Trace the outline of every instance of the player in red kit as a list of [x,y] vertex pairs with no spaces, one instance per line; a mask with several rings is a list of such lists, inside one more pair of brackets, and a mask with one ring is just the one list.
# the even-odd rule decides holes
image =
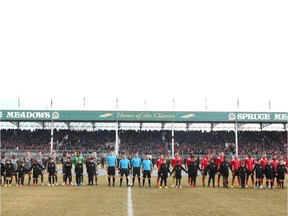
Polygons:
[[263,169],[263,175],[261,179],[261,186],[259,187],[263,188],[262,187],[264,176],[264,174],[266,179],[266,172],[265,168],[268,162],[268,160],[266,156],[266,155],[265,151],[262,155],[262,157],[260,161],[261,164]]
[[278,178],[276,174],[277,172],[277,168],[279,164],[279,162],[276,157],[276,155],[273,155],[271,162],[273,168],[273,172],[272,185],[274,185],[275,176],[276,178],[277,187],[279,187],[279,183]]
[[[183,162],[180,156],[179,157],[179,153],[175,153],[175,155],[173,159],[172,157],[171,164],[172,168],[176,167],[175,166],[179,164],[180,165],[184,164],[183,163]],[[170,187],[174,187],[175,180],[176,176],[176,172],[173,172],[172,186]]]
[[251,153],[248,153],[248,157],[245,159],[244,164],[247,170],[246,183],[246,187],[248,187],[248,181],[250,175],[251,177],[252,184],[254,187],[254,163],[255,163],[254,159],[251,155]]
[[[190,156],[186,161],[186,168],[188,168],[190,164],[193,160],[193,154],[191,151]],[[187,186],[189,187],[191,183],[190,180],[192,179],[188,177],[187,180],[188,178],[188,185]]]
[[218,187],[220,187],[220,176],[221,178],[220,167],[221,165],[224,160],[224,152],[220,152],[220,156],[218,158],[217,156],[216,163],[216,164],[218,172],[218,178],[217,179]]
[[234,157],[235,158],[231,160],[230,165],[232,172],[232,183],[231,188],[235,187],[234,186],[235,177],[237,176],[237,178],[239,186],[241,186],[240,181],[239,173],[238,170],[241,165],[241,161],[238,159],[238,155],[235,154]]
[[200,170],[201,168],[202,180],[202,184],[205,188],[205,178],[207,175],[207,167],[209,163],[208,155],[206,155],[202,158],[201,162],[201,166]]
[[164,156],[162,155],[161,154],[159,158],[156,162],[156,166],[158,170],[158,175],[156,185],[157,183],[157,187],[159,187],[159,183],[161,175],[161,164],[162,164],[164,160]]

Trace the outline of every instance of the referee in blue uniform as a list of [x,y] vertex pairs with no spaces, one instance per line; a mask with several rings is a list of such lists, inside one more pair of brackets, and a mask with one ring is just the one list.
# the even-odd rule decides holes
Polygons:
[[111,184],[111,175],[113,179],[113,186],[115,186],[115,169],[117,165],[117,160],[116,156],[115,156],[113,151],[111,151],[109,156],[107,156],[106,170],[108,175],[108,186],[112,185]]
[[146,176],[148,179],[148,183],[150,188],[151,186],[151,173],[153,169],[153,165],[151,161],[149,156],[147,155],[145,159],[144,161],[143,159],[142,166],[143,178],[142,183],[142,187],[144,187],[145,183]]
[[131,160],[127,159],[125,153],[122,158],[119,162],[120,176],[121,174],[120,181],[120,187],[122,187],[123,176],[125,175],[126,177],[126,184],[128,188],[129,184],[127,183],[129,183],[128,179],[129,175],[130,161]]
[[138,152],[137,154],[136,152],[135,157],[133,157],[131,162],[132,168],[133,179],[132,180],[132,186],[131,184],[132,188],[134,185],[136,174],[138,178],[138,180],[139,187],[141,186],[140,181],[140,170],[142,161],[141,160],[138,155]]

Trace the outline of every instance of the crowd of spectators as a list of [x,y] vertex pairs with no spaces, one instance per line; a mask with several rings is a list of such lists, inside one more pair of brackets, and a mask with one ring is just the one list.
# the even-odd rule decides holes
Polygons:
[[[175,131],[174,136],[174,144],[175,152],[182,154],[187,154],[192,151],[195,154],[216,154],[223,150],[227,154],[235,152],[235,131]],[[54,142],[53,148],[58,150],[75,151],[73,150],[86,151],[90,151],[107,152],[114,149],[115,145],[115,131],[104,130],[90,131],[54,130]],[[137,152],[144,154],[158,155],[161,154],[170,154],[171,150],[172,135],[170,131],[146,131],[124,130],[119,130],[119,154],[125,153],[130,154]],[[239,155],[246,155],[248,152],[257,155],[264,151],[269,155],[274,154],[279,154],[283,155],[287,154],[287,132],[283,131],[238,131],[238,145]],[[11,150],[50,150],[51,130],[33,130],[35,131],[9,129],[7,130],[1,130],[1,144],[2,150],[8,149]],[[228,142],[229,148],[227,146]]]

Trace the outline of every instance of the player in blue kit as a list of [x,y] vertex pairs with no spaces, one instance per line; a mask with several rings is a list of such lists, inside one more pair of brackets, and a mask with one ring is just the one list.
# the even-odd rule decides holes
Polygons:
[[122,158],[119,162],[120,176],[121,174],[120,181],[120,187],[122,187],[123,176],[125,175],[126,177],[126,184],[128,188],[129,184],[129,180],[128,182],[129,174],[130,164],[130,160],[127,159],[125,153]]
[[145,180],[147,176],[148,178],[148,183],[150,188],[151,186],[151,173],[153,169],[153,165],[151,161],[149,156],[147,155],[145,159],[144,161],[143,159],[142,166],[143,179],[142,182],[142,186],[143,188],[145,184]]
[[113,186],[115,186],[115,169],[117,165],[117,157],[115,156],[113,151],[111,151],[109,156],[107,156],[106,170],[108,175],[108,186],[112,185],[111,184],[111,175],[113,179]]
[[141,186],[140,181],[141,181],[140,178],[140,171],[142,160],[139,158],[138,153],[136,153],[134,159],[133,157],[131,162],[132,170],[133,177],[132,182],[132,186],[131,184],[132,188],[134,185],[136,174],[138,178],[138,180],[139,187]]

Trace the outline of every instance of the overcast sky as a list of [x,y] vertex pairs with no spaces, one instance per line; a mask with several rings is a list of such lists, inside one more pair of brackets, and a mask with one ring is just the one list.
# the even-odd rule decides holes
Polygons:
[[18,109],[18,96],[20,100],[20,109],[50,109],[51,98],[53,97],[53,109],[116,110],[116,98],[118,98],[118,108],[122,110],[173,110],[173,96],[175,110],[199,111],[205,110],[212,111],[237,111],[237,98],[239,98],[239,111],[269,111],[269,98],[271,111],[288,111],[287,93],[288,49],[288,1],[245,0],[241,1],[190,1],[151,0],[141,1],[109,1],[84,1],[62,0],[38,1],[1,1],[0,6],[0,109]]

